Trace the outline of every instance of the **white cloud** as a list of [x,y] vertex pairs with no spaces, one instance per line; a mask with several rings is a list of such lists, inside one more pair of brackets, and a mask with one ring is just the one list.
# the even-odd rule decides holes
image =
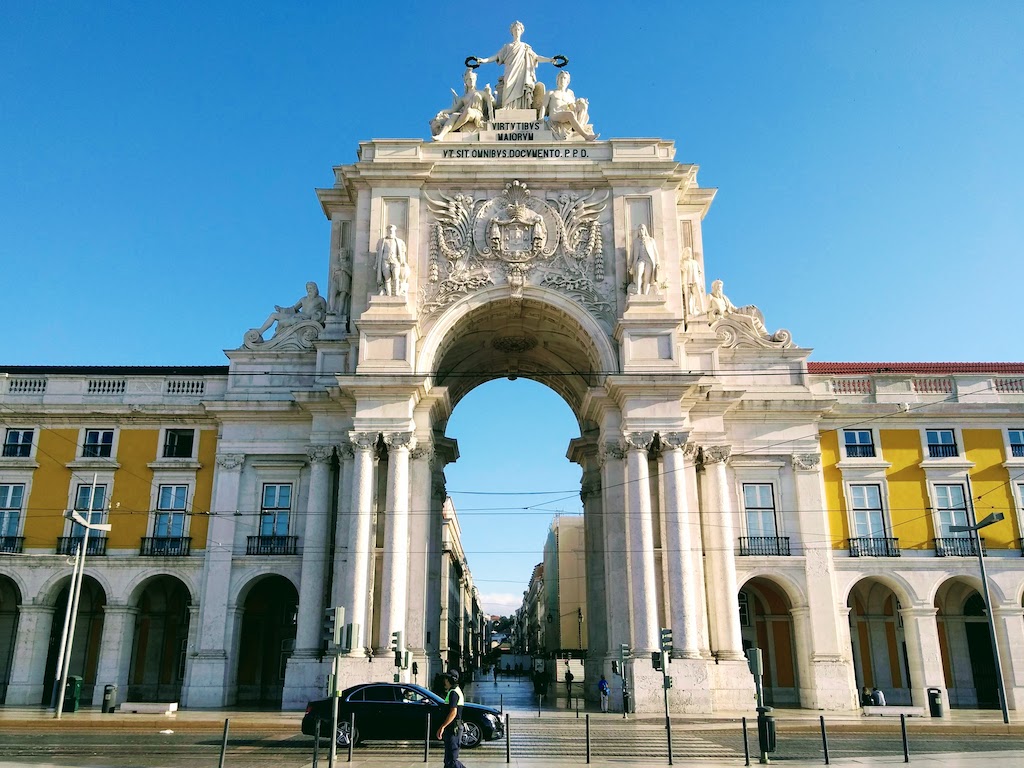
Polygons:
[[508,616],[514,614],[517,609],[522,605],[522,594],[502,593],[481,593],[479,598],[484,614],[493,615]]

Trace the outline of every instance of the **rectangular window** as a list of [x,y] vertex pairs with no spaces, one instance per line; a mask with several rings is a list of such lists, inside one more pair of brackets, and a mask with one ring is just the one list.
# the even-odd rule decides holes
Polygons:
[[844,430],[844,436],[846,451],[846,456],[850,458],[868,458],[876,456],[873,442],[871,430]]
[[944,484],[935,486],[935,491],[940,528],[940,538],[971,536],[970,532],[950,532],[949,527],[954,525],[963,526],[968,524],[967,508],[963,484]]
[[292,488],[291,484],[266,484],[263,488],[260,531],[260,536],[283,536],[288,534],[288,528]]
[[167,429],[165,432],[165,437],[163,449],[163,458],[191,458],[193,455],[193,447],[195,430],[191,429]]
[[[79,484],[76,495],[75,509],[87,520],[92,524],[102,523],[104,519],[106,500],[106,485],[95,485],[95,495],[92,495],[93,488],[91,484]],[[84,529],[81,525],[73,523],[71,537],[80,537],[84,535]],[[95,532],[90,532],[90,537],[98,534]]]
[[926,430],[928,453],[929,457],[934,458],[945,458],[958,456],[958,451],[953,430]]
[[112,454],[112,447],[114,434],[113,430],[87,430],[82,455],[84,457],[110,457]]
[[34,431],[31,429],[8,429],[7,431],[2,453],[3,457],[29,457],[31,454],[31,450]]
[[184,537],[186,507],[188,494],[188,485],[161,485],[159,489],[157,509],[153,533],[153,537]]
[[880,486],[876,484],[868,485],[850,485],[850,492],[853,515],[853,527],[856,538],[885,538],[886,535],[881,497]]
[[1009,434],[1010,452],[1012,457],[1024,457],[1024,430],[1009,430]]
[[24,499],[24,492],[25,486],[21,484],[2,484],[0,488],[0,536],[17,536],[19,527],[21,511]]
[[743,484],[744,507],[747,527],[747,535],[753,537],[777,537],[777,531],[773,487],[769,482],[762,484]]

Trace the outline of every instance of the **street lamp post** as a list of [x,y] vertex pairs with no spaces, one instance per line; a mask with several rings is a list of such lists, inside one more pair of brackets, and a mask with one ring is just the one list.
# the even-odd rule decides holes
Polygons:
[[[998,643],[996,637],[992,606],[989,589],[986,569],[979,532],[983,528],[1005,519],[1003,513],[996,512],[990,514],[973,525],[956,525],[948,527],[951,533],[964,532],[972,532],[979,563],[984,599],[990,634],[1000,704],[1004,723],[1009,724],[1008,711]],[[974,508],[970,485],[970,478],[967,477],[968,495],[971,499],[971,517],[977,520]]]
[[76,559],[77,573],[73,572],[72,583],[69,589],[69,599],[72,603],[70,612],[66,616],[64,634],[66,641],[63,651],[63,663],[57,662],[60,669],[60,680],[55,705],[56,709],[54,717],[58,720],[62,717],[67,680],[82,584],[84,577],[84,567],[89,535],[91,530],[109,532],[111,528],[110,524],[92,523],[92,517],[97,479],[94,474],[89,504],[88,521],[77,510],[69,510],[65,515],[83,528],[84,532],[79,549],[79,555]]

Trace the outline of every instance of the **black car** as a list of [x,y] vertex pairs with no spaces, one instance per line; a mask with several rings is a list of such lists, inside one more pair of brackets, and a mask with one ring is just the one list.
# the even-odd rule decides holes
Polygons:
[[[431,739],[434,739],[449,710],[443,699],[434,693],[418,685],[387,683],[369,683],[351,687],[343,691],[338,700],[338,726],[337,741],[340,746],[348,746],[350,714],[355,713],[355,731],[351,735],[354,745],[364,740],[422,740],[426,732],[426,718],[429,713]],[[463,709],[463,725],[461,745],[466,748],[477,747],[482,741],[500,739],[505,735],[500,712],[493,708],[467,702]],[[332,717],[330,698],[308,702],[300,731],[307,735],[315,735],[316,721],[320,721],[320,734],[326,738],[330,733]]]

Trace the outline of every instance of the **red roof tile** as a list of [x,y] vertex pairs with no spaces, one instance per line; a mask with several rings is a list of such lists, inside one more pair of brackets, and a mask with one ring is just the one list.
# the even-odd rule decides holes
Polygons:
[[835,375],[906,374],[946,375],[951,374],[1024,374],[1024,363],[995,362],[821,362],[808,362],[808,371],[812,374]]

